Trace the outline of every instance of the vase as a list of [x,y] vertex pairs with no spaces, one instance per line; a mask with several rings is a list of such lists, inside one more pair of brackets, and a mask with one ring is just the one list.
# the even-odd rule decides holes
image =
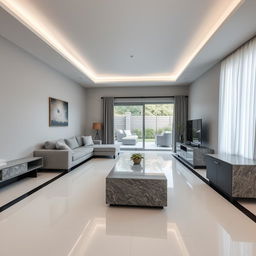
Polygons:
[[134,164],[139,165],[141,163],[141,159],[133,159]]

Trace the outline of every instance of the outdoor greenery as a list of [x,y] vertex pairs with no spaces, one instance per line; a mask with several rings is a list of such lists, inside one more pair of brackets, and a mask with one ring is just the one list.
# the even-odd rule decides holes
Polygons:
[[146,104],[145,107],[145,115],[148,116],[172,116],[173,114],[173,104]]
[[115,106],[114,109],[114,114],[117,115],[123,115],[127,112],[131,112],[132,115],[138,116],[142,115],[142,107],[140,106],[136,106],[132,105],[134,106]]
[[142,138],[142,130],[137,128],[133,130],[132,133],[133,134],[135,134],[139,137],[137,138]]
[[[172,127],[157,128],[159,127],[159,123],[158,118],[160,116],[164,116],[169,117],[173,116],[173,104],[145,104],[145,116],[150,116],[155,117],[155,128],[146,128],[145,131],[145,140],[150,141],[150,140],[154,141],[155,137],[156,134],[160,134],[164,132],[165,131],[171,131]],[[122,105],[118,106],[114,106],[114,112],[115,116],[123,116],[128,112],[130,112],[132,116],[143,116],[143,109],[141,105]],[[140,140],[144,136],[141,128],[137,128],[133,130],[132,129],[132,134],[136,134]]]
[[170,131],[173,130],[169,127],[164,127],[166,128],[160,128],[157,130],[157,134],[161,134],[166,131]]
[[155,130],[151,128],[146,128],[145,131],[145,137],[146,139],[155,138]]
[[[173,114],[173,104],[146,104],[145,107],[145,115],[148,116],[172,116]],[[130,113],[134,116],[138,116],[142,115],[142,107],[138,105],[134,105],[130,106],[116,106],[114,107],[114,111],[115,115],[123,115],[127,112],[132,112]]]
[[[171,128],[169,127],[164,127],[166,128],[161,128],[157,130],[157,133],[155,133],[155,130],[151,128],[146,128],[145,131],[145,139],[154,139],[156,134],[160,134],[165,131],[171,131]],[[137,135],[139,139],[142,138],[142,130],[140,129],[134,129],[132,132],[132,133]]]

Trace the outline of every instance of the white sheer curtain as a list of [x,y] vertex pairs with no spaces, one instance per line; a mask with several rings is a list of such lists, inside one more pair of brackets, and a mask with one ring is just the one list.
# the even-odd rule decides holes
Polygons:
[[230,56],[223,61],[221,65],[219,109],[219,152],[238,155],[255,160],[256,156],[255,152],[256,144],[255,140],[256,138],[256,69],[256,37],[243,46]]

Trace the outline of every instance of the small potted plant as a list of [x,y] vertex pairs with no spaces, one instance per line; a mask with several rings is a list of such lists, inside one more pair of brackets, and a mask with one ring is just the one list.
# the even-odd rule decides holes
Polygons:
[[131,159],[132,161],[133,159],[134,164],[138,164],[137,165],[141,163],[141,161],[144,157],[143,158],[142,154],[138,153],[134,154],[132,154]]

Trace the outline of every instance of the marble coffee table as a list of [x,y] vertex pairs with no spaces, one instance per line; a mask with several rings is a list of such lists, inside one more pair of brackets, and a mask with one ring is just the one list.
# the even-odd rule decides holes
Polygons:
[[106,203],[112,206],[116,205],[121,206],[135,206],[154,207],[158,207],[162,208],[167,206],[167,179],[164,173],[159,172],[159,170],[152,170],[152,166],[150,166],[150,161],[147,161],[147,158],[142,161],[141,165],[133,165],[132,161],[130,161],[130,155],[126,153],[126,156],[121,156],[120,158],[109,174],[106,178]]

